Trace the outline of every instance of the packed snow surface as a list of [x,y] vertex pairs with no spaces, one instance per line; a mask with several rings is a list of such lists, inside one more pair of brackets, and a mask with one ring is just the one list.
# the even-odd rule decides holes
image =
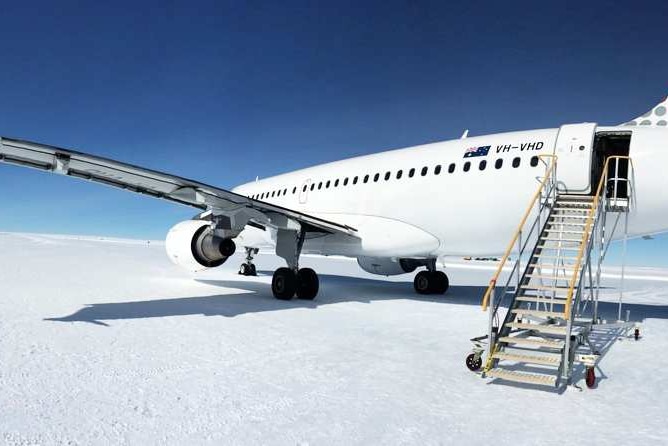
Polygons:
[[[222,444],[349,445],[388,444],[527,444],[665,444],[668,433],[668,387],[662,383],[668,343],[668,270],[629,268],[625,301],[633,319],[641,323],[642,339],[613,338],[597,369],[598,386],[590,391],[578,375],[576,384],[561,392],[485,380],[465,368],[464,359],[471,349],[470,338],[485,333],[487,317],[478,304],[495,265],[482,262],[446,261],[452,287],[445,297],[417,297],[412,290],[412,275],[386,278],[364,274],[352,260],[304,257],[301,263],[320,272],[321,290],[316,301],[276,301],[269,287],[272,271],[281,264],[275,256],[260,255],[255,259],[261,276],[249,279],[235,274],[242,258],[238,254],[222,267],[194,276],[169,263],[161,243],[95,238],[0,233],[0,444]],[[606,317],[616,318],[618,270],[606,270],[602,309]]]

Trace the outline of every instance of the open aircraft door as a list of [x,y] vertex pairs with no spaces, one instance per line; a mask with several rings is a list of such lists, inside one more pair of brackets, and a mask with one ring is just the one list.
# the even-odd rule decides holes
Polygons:
[[565,124],[559,130],[554,154],[558,156],[557,167],[558,188],[560,192],[566,192],[576,194],[590,194],[591,184],[590,177],[591,173],[592,151],[597,123]]

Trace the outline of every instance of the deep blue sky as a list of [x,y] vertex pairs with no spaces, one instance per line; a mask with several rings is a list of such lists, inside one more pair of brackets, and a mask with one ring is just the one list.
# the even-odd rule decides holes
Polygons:
[[[382,150],[459,137],[467,127],[473,135],[506,130],[555,127],[563,123],[585,121],[613,124],[638,116],[668,93],[668,2],[553,2],[432,2],[386,1],[258,2],[2,2],[0,44],[0,134],[81,150],[189,177],[224,187],[309,165]],[[57,176],[0,165],[0,230],[88,234],[161,239],[172,224],[195,214],[187,208]],[[661,249],[645,250],[665,243],[636,242],[631,249],[636,264],[664,262]]]

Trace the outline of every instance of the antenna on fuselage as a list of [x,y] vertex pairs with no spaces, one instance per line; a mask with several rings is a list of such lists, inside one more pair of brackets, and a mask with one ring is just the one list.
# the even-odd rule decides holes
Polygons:
[[461,136],[460,139],[466,139],[468,135],[469,131],[469,129],[465,129],[465,130]]

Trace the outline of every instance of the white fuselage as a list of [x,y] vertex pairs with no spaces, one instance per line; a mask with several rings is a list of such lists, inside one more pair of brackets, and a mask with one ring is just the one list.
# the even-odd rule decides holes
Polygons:
[[[591,163],[594,134],[602,132],[632,133],[629,152],[633,160],[636,207],[630,218],[630,232],[632,236],[668,230],[668,212],[661,194],[668,189],[668,175],[663,175],[663,166],[668,165],[668,130],[661,128],[598,127],[594,124],[578,124],[559,128],[503,133],[447,141],[401,149],[324,164],[245,184],[233,189],[236,193],[354,227],[358,230],[357,237],[330,235],[308,239],[303,252],[333,255],[384,257],[436,257],[446,255],[477,255],[502,253],[545,172],[545,159],[535,159],[540,155],[554,155],[558,157],[557,177],[564,188],[574,193],[588,193],[591,182]],[[272,245],[272,232],[248,228],[239,236],[245,246]],[[464,157],[467,150],[478,156]]]

